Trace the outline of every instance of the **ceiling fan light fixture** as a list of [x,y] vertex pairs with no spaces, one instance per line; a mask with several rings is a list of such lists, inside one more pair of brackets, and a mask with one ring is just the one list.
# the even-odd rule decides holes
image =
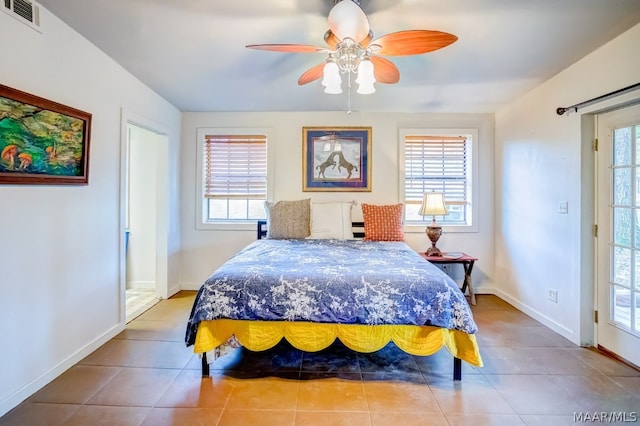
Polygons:
[[325,93],[338,94],[343,92],[341,75],[345,75],[350,101],[352,77],[356,76],[355,81],[358,85],[357,94],[370,94],[376,92],[375,83],[394,84],[400,80],[400,73],[396,65],[384,56],[403,56],[425,54],[446,47],[458,40],[457,36],[444,32],[432,30],[406,30],[394,32],[375,39],[371,30],[368,19],[358,0],[336,0],[328,16],[329,29],[324,34],[325,47],[302,44],[268,44],[246,45],[247,48],[279,52],[306,53],[323,53],[327,55],[324,61],[315,65],[303,73],[298,80],[298,85],[305,85],[321,78]]
[[342,0],[332,8],[328,16],[328,22],[330,30],[340,41],[346,38],[350,38],[359,42],[365,39],[369,34],[370,28],[368,18],[362,9],[355,3],[351,0]]
[[374,84],[376,81],[374,73],[374,68],[373,64],[369,58],[365,58],[360,61],[357,70],[357,77],[356,82],[359,86],[356,93],[363,94],[370,94],[375,93],[376,89],[375,90]]
[[342,93],[340,73],[339,68],[335,61],[329,59],[324,66],[323,71],[323,77],[322,84],[325,88],[324,92],[330,94],[338,94]]

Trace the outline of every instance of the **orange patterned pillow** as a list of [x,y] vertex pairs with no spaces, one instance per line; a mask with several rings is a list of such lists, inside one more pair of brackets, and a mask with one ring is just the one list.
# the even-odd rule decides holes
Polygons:
[[403,220],[403,204],[387,205],[374,205],[362,203],[362,208],[364,223],[364,229],[365,235],[364,240],[369,241],[404,241]]

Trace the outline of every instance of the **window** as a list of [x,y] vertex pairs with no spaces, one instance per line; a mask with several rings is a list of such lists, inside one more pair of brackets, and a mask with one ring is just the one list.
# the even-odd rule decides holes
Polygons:
[[198,129],[199,164],[201,168],[199,185],[201,192],[200,197],[202,217],[200,228],[208,228],[207,224],[251,224],[254,228],[256,220],[265,218],[264,202],[268,196],[267,137],[266,132],[259,132],[253,129]]
[[474,224],[473,181],[473,146],[477,136],[477,130],[421,130],[401,130],[401,157],[402,164],[400,182],[405,205],[405,224],[409,226],[419,226],[420,232],[431,221],[431,217],[423,217],[419,215],[419,209],[425,192],[435,191],[445,193],[445,201],[449,214],[435,219],[445,227],[461,230],[472,230]]

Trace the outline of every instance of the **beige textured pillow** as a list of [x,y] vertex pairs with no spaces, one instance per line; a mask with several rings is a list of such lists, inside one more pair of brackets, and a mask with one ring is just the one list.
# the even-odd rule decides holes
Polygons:
[[304,199],[293,201],[279,201],[275,203],[267,201],[265,201],[265,206],[267,217],[267,225],[268,227],[267,238],[272,239],[301,239],[310,236],[310,199]]

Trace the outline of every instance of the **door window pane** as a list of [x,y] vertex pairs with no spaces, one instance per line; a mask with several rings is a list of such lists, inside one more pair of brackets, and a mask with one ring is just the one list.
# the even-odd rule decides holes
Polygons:
[[613,177],[614,183],[613,187],[614,191],[614,205],[619,206],[631,206],[631,168],[625,168],[618,168],[614,169],[614,175]]
[[613,240],[614,244],[630,247],[631,245],[631,227],[632,215],[631,217],[632,210],[629,208],[615,208],[613,212],[613,232],[614,230]]
[[631,330],[631,297],[632,293],[627,289],[617,286],[613,286],[612,303],[613,307],[612,312],[612,317],[613,321],[620,324],[626,328]]
[[631,250],[626,248],[618,247],[614,247],[614,255],[612,267],[613,267],[613,282],[624,286],[628,287],[630,286]]
[[614,140],[613,144],[614,152],[614,166],[631,165],[631,127],[626,127],[624,128],[614,130]]

